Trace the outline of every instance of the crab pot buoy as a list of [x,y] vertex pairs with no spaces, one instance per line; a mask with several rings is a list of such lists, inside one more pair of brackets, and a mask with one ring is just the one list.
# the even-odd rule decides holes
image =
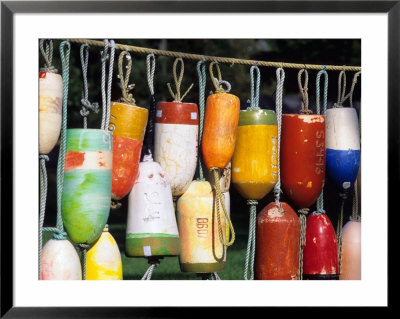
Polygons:
[[199,118],[197,105],[193,103],[171,102],[160,102],[157,107],[156,114],[155,135],[154,158],[160,165],[165,172],[171,185],[172,196],[179,196],[184,193],[193,179],[195,172],[197,163],[198,143],[198,128]]
[[312,115],[306,114],[302,115],[292,114],[283,114],[282,119],[280,168],[281,170],[282,188],[284,192],[293,204],[299,208],[306,208],[311,206],[317,199],[323,188],[325,176],[325,117],[322,115]]
[[240,113],[236,145],[232,161],[232,182],[242,197],[249,199],[253,199],[257,200],[261,199],[272,190],[277,181],[277,173],[278,168],[277,161],[277,136],[278,132],[276,122],[275,112],[270,110],[242,110]]
[[88,251],[86,257],[86,280],[122,280],[123,275],[122,270],[122,262],[120,252],[117,244],[114,238],[108,231],[108,226],[106,225],[99,239]]
[[327,123],[326,160],[328,174],[340,190],[345,191],[351,189],[357,177],[360,165],[360,143],[359,124],[357,114],[355,108],[347,108],[341,107],[328,109],[326,113]]
[[[220,239],[215,202],[215,195],[212,190],[210,183],[206,181],[192,181],[187,190],[177,201],[177,215],[181,245],[181,251],[179,257],[181,272],[204,273],[218,272],[224,269],[226,260],[226,248]],[[229,213],[229,193],[224,193],[224,203]],[[220,217],[221,227],[225,231],[225,219],[221,211]]]
[[215,93],[208,96],[206,104],[204,126],[202,140],[202,151],[204,162],[208,169],[215,168],[224,169],[230,161],[234,151],[236,140],[237,128],[239,119],[240,105],[240,101],[238,97],[229,93]]
[[342,254],[341,273],[339,277],[340,280],[361,280],[361,222],[357,221],[349,221],[344,225],[342,232]]
[[119,200],[126,196],[132,188],[137,177],[143,140],[148,118],[148,110],[134,105],[112,101],[111,108],[110,124],[109,128],[113,131],[113,156],[112,179],[112,199]]
[[306,236],[303,254],[303,279],[313,279],[338,280],[338,261],[337,240],[335,232],[330,220],[326,214],[317,214],[313,213],[307,218],[306,229]]
[[[219,174],[219,180],[221,192],[228,192],[230,187],[231,182],[232,168],[231,161],[230,161]],[[201,165],[203,165],[204,175],[205,179],[212,185],[215,185],[214,175],[205,165],[203,161],[202,161]]]
[[82,271],[79,257],[75,248],[68,240],[60,240],[50,239],[43,248],[41,258],[41,269],[40,280],[82,280]]
[[66,232],[71,240],[77,244],[93,244],[100,236],[108,219],[111,199],[112,143],[112,136],[110,132],[98,129],[68,129],[66,137],[66,147],[64,177],[62,200],[62,217]]
[[281,202],[281,210],[277,203],[273,202],[265,207],[257,216],[256,243],[255,270],[255,278],[259,280],[298,280],[300,220],[293,209],[286,202]]
[[61,75],[50,71],[39,72],[39,154],[49,154],[56,144],[60,135],[62,115],[61,113],[62,109],[63,83]]
[[128,208],[128,213],[126,237],[126,257],[174,256],[178,255],[180,250],[179,243],[179,235],[172,198],[171,188],[166,174],[158,163],[153,161],[152,156],[145,155],[144,159],[139,165],[139,172],[137,180],[129,195]]

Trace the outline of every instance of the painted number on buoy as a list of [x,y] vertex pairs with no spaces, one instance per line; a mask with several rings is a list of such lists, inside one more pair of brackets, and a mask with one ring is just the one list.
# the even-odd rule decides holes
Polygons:
[[197,218],[196,221],[197,233],[198,237],[203,237],[203,238],[207,236],[208,232],[208,218]]
[[316,132],[316,157],[316,168],[315,170],[317,175],[320,175],[322,172],[323,174],[324,158],[325,147],[324,138],[324,131],[322,130]]

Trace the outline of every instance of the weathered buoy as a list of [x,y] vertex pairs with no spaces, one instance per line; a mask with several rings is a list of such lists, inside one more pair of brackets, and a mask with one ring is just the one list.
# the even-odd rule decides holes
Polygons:
[[295,212],[287,203],[281,202],[281,210],[277,203],[271,202],[257,216],[256,246],[255,267],[255,278],[259,280],[298,280],[300,222]]
[[60,135],[62,114],[62,105],[63,87],[61,75],[50,71],[39,72],[39,154],[49,154],[56,144]]
[[326,117],[327,124],[326,133],[326,163],[328,174],[340,190],[345,191],[351,189],[357,177],[360,165],[360,143],[359,124],[357,114],[355,108],[340,107],[328,109]]
[[148,118],[148,110],[135,105],[117,102],[111,102],[110,128],[113,132],[113,156],[112,179],[112,199],[119,200],[126,196],[131,191],[137,176],[143,140]]
[[[228,192],[230,188],[232,172],[232,165],[230,160],[229,162],[219,174],[219,181],[221,192]],[[213,172],[209,170],[202,160],[201,164],[203,168],[204,174],[205,179],[212,185],[215,185],[215,181]]]
[[342,252],[341,273],[339,277],[340,280],[361,280],[361,222],[357,221],[349,221],[344,225],[342,232]]
[[108,231],[108,226],[106,225],[99,239],[88,251],[86,257],[86,280],[122,280],[123,276],[121,255],[117,244],[114,238]]
[[197,105],[193,103],[165,102],[159,102],[157,108],[156,114],[155,135],[154,158],[160,165],[167,175],[170,182],[173,196],[179,196],[184,193],[193,179],[195,172],[197,163],[198,143],[198,126],[199,118]]
[[277,162],[277,129],[275,112],[270,110],[260,110],[246,110],[240,111],[239,122],[236,145],[232,160],[232,181],[235,187],[242,196],[247,199],[261,199],[272,190],[277,180],[278,167]]
[[67,240],[60,240],[50,239],[43,248],[41,258],[41,269],[40,280],[82,280],[82,271],[79,257],[73,245]]
[[338,259],[337,240],[335,232],[331,222],[327,215],[323,213],[321,214],[312,213],[307,219],[306,228],[306,236],[303,255],[303,279],[317,279],[334,280],[338,279],[338,274],[339,270],[338,263]]
[[111,199],[112,140],[113,140],[111,133],[107,131],[99,129],[68,129],[66,136],[66,147],[64,177],[62,200],[62,217],[65,229],[69,237],[74,243],[81,244],[91,244],[95,242],[101,234],[108,219]]
[[306,208],[312,205],[317,199],[323,188],[325,177],[325,117],[321,115],[304,114],[300,115],[294,114],[282,114],[281,148],[280,163],[282,184],[282,188],[285,194],[297,208]]
[[139,172],[138,177],[129,195],[125,253],[127,257],[175,256],[179,254],[179,237],[177,224],[173,205],[171,189],[167,176],[158,163],[154,162],[151,156],[146,155],[143,160],[139,165]]
[[[226,249],[220,236],[230,236],[225,231],[226,220],[220,211],[220,225],[218,221],[215,203],[215,193],[213,193],[210,183],[206,181],[192,181],[188,189],[177,201],[177,215],[181,245],[181,251],[179,257],[180,265],[182,272],[203,273],[217,272],[224,269],[226,260]],[[229,213],[229,193],[224,193],[224,201],[226,207]]]

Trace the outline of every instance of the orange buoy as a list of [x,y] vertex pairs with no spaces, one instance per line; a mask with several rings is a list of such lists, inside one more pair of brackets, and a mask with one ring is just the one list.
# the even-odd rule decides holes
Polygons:
[[273,202],[268,205],[259,213],[257,217],[255,271],[255,278],[259,280],[298,280],[300,222],[295,212],[287,203],[281,202],[281,209],[277,203]]
[[[131,94],[127,93],[133,88],[133,84],[128,85],[132,62],[129,52],[124,51],[120,54],[118,63],[119,67],[119,76],[121,83],[122,96],[120,102],[112,102],[111,107],[111,112],[109,129],[113,132],[113,157],[112,180],[112,199],[119,200],[126,196],[131,190],[137,177],[143,140],[148,118],[148,110],[137,106]],[[122,65],[124,56],[128,60],[127,71],[124,78]]]
[[259,110],[246,110],[240,111],[237,139],[236,145],[232,160],[232,181],[235,187],[242,196],[247,199],[261,199],[271,191],[277,180],[277,133],[276,116],[274,111],[257,109]]
[[342,252],[341,273],[339,277],[340,280],[361,280],[361,222],[351,220],[344,225],[342,232]]
[[317,279],[334,280],[338,279],[339,268],[338,263],[338,259],[337,240],[335,232],[331,222],[327,215],[323,213],[313,213],[307,218],[306,231],[306,236],[303,255],[303,279]]
[[304,114],[300,115],[294,114],[283,114],[282,119],[281,150],[280,162],[281,168],[282,187],[284,192],[293,204],[300,208],[310,207],[317,199],[323,188],[325,177],[325,117],[322,115],[316,115]]

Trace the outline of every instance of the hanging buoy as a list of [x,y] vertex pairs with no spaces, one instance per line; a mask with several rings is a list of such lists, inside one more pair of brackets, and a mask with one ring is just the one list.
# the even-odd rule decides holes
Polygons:
[[123,279],[121,255],[117,244],[114,238],[108,231],[108,226],[106,225],[99,239],[88,251],[86,257],[86,280],[121,280]]
[[[188,189],[177,201],[177,215],[181,245],[181,251],[179,257],[180,265],[182,272],[203,273],[210,273],[220,271],[224,269],[226,260],[226,249],[220,237],[230,235],[224,234],[226,221],[222,215],[219,221],[216,213],[215,200],[215,195],[212,190],[210,183],[206,181],[192,181]],[[224,193],[224,200],[225,206],[229,213],[229,193]]]
[[342,232],[342,254],[341,273],[339,277],[340,280],[361,280],[361,222],[357,221],[349,221],[344,225]]
[[[128,84],[132,64],[132,60],[128,51],[122,51],[119,57],[119,78],[121,82],[121,86],[122,96],[119,102],[111,102],[111,112],[109,129],[113,132],[113,157],[112,180],[112,199],[119,200],[126,196],[131,190],[137,177],[143,140],[148,119],[148,110],[136,105],[135,101],[129,91],[133,89],[134,84]],[[123,68],[122,66],[124,57],[128,60],[127,70],[124,78]]]
[[50,239],[43,248],[41,258],[41,269],[40,280],[82,280],[82,272],[79,257],[73,245],[67,240],[62,240]]
[[[183,103],[182,100],[192,87],[193,83],[181,97],[180,86],[183,78],[184,68],[184,63],[182,58],[176,58],[173,67],[173,73],[177,93],[173,92],[169,83],[167,84],[174,102],[162,102],[158,103],[156,114],[154,155],[154,159],[159,163],[166,174],[171,184],[172,195],[175,197],[181,195],[185,192],[193,178],[195,173],[197,161],[198,129],[199,117],[197,104],[193,103]],[[182,63],[179,77],[177,77],[176,71],[178,62]]]
[[81,244],[91,244],[95,242],[101,234],[108,219],[111,196],[112,143],[112,136],[110,132],[99,129],[68,129],[66,136],[66,147],[64,177],[62,200],[62,217],[66,231],[69,237],[74,243]]
[[307,228],[303,256],[303,279],[318,279],[333,280],[338,279],[338,274],[339,270],[338,261],[337,240],[335,232],[330,220],[326,214],[313,213],[307,218],[306,230]]
[[299,255],[299,245],[300,223],[296,213],[287,203],[281,202],[281,209],[277,203],[273,202],[268,205],[258,214],[257,219],[255,270],[255,278],[259,280],[298,280]]
[[51,65],[52,55],[52,42],[50,39],[49,48],[49,54],[44,53],[43,44],[43,39],[40,42],[42,53],[46,61],[45,67],[39,73],[39,154],[46,154],[50,153],[56,144],[60,135],[62,115],[62,105],[63,89],[62,78],[60,74],[56,73],[58,71]]
[[274,111],[257,109],[259,110],[246,110],[240,111],[239,122],[236,145],[232,160],[232,182],[240,194],[247,199],[261,199],[272,190],[277,180],[277,133],[276,116]]
[[175,256],[179,254],[179,237],[173,204],[170,184],[166,175],[158,163],[154,162],[151,156],[145,155],[143,162],[140,162],[138,178],[129,195],[128,208],[128,214],[126,236],[126,246],[125,251],[127,257]]
[[326,119],[327,123],[326,154],[326,164],[328,173],[339,189],[343,191],[351,189],[357,177],[360,165],[360,138],[358,117],[355,109],[353,108],[337,107],[339,108],[334,108],[328,109]]
[[131,190],[137,177],[143,140],[148,117],[148,110],[137,106],[118,102],[111,102],[111,112],[110,127],[113,132],[113,157],[112,180],[112,199],[119,200],[126,196]]

